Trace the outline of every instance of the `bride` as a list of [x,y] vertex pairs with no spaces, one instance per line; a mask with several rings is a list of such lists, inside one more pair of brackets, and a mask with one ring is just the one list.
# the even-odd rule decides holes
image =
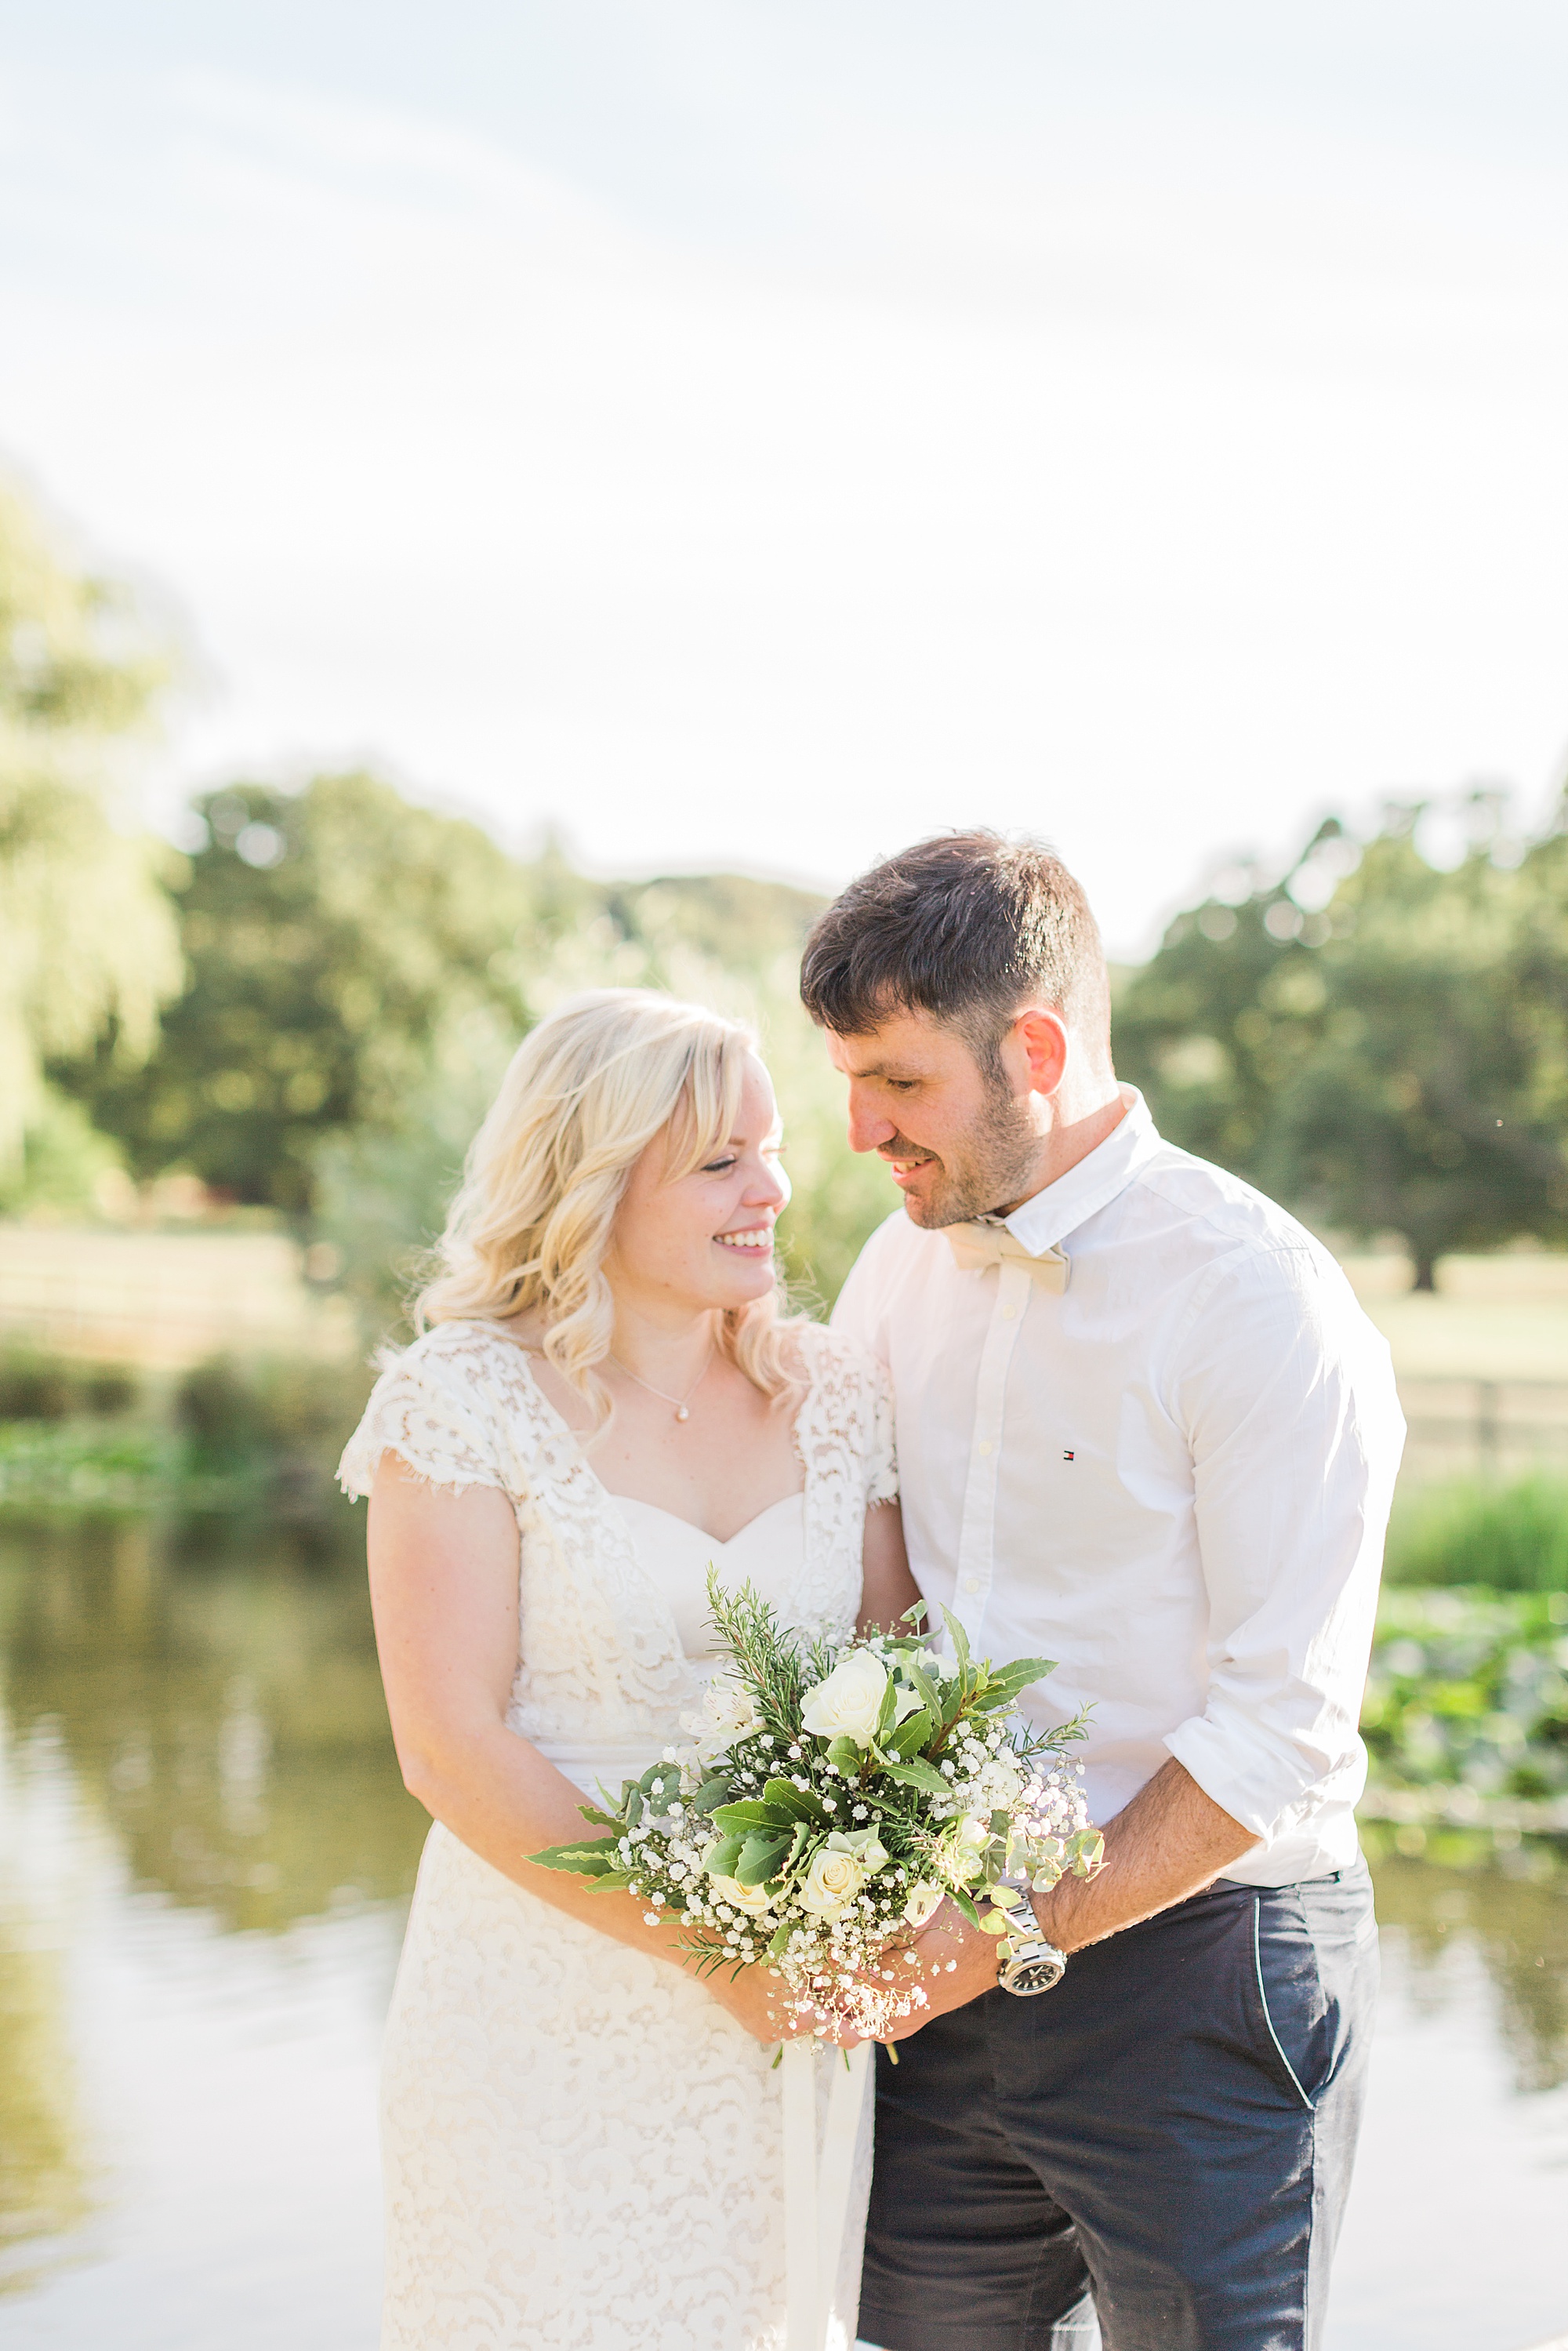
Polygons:
[[[702,1009],[643,990],[580,996],[541,1022],[517,1051],[474,1146],[419,1312],[424,1333],[380,1380],[340,1472],[350,1494],[368,1494],[371,1583],[389,1709],[405,1782],[434,1814],[393,1996],[382,2075],[389,2262],[382,2351],[779,2351],[785,2334],[784,2199],[774,1980],[761,1969],[699,1980],[674,1924],[649,1927],[637,1897],[531,1866],[526,1855],[582,1834],[582,1796],[639,1774],[677,1741],[712,1670],[705,1577],[752,1582],[793,1627],[845,1640],[857,1621],[887,1624],[915,1600],[896,1508],[890,1406],[881,1370],[838,1335],[779,1312],[773,1228],[789,1197],[770,1082],[747,1031]],[[863,2175],[826,2340],[853,2342]]]

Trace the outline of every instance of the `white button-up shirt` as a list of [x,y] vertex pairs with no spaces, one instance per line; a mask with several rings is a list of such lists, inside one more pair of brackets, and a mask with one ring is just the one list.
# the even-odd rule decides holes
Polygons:
[[888,1364],[894,1385],[903,1511],[911,1562],[924,1595],[952,1609],[978,1655],[1051,1656],[1059,1669],[1025,1694],[1024,1710],[1045,1726],[1092,1707],[1083,1757],[1092,1816],[1103,1823],[1174,1754],[1214,1801],[1262,1841],[1225,1873],[1249,1883],[1279,1884],[1333,1872],[1355,1857],[1354,1807],[1365,1782],[1365,1755],[1357,1729],[1388,1512],[1405,1433],[1387,1348],[1332,1258],[1295,1220],[1244,1183],[1162,1141],[1140,1096],[1126,1088],[1127,1113],[1103,1144],[1005,1220],[1032,1257],[1061,1245],[1070,1265],[1061,1295],[1016,1261],[961,1271],[942,1232],[921,1229],[900,1210],[873,1236],[844,1288],[833,1321]]

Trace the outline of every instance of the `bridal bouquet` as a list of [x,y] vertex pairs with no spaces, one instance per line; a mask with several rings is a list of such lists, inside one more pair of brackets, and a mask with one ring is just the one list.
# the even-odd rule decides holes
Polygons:
[[1082,1714],[1052,1733],[1032,1732],[1013,1711],[1020,1692],[1055,1668],[1048,1659],[1024,1658],[999,1668],[972,1659],[963,1628],[944,1610],[954,1664],[945,1665],[920,1633],[923,1608],[901,1621],[911,1629],[855,1641],[841,1649],[795,1640],[749,1585],[727,1595],[709,1575],[710,1611],[729,1664],[708,1687],[702,1712],[684,1722],[693,1744],[665,1753],[612,1804],[581,1807],[587,1822],[610,1834],[533,1855],[533,1861],[638,1895],[650,1927],[678,1916],[705,1970],[764,1963],[782,1979],[786,2009],[820,2035],[839,2025],[873,2040],[927,2002],[913,1938],[946,1897],[1011,1956],[1013,1933],[1032,1924],[1027,1889],[1049,1890],[1066,1871],[1086,1877],[1100,1865],[1103,1840],[1088,1821],[1078,1774],[1061,1751],[1085,1731]]

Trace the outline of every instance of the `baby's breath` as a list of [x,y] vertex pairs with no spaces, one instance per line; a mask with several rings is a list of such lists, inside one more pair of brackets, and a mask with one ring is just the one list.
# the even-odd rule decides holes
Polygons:
[[961,1632],[949,1617],[950,1659],[940,1657],[915,1626],[836,1649],[787,1631],[751,1587],[726,1594],[710,1576],[710,1608],[726,1663],[722,1688],[706,1714],[687,1721],[694,1745],[673,1749],[607,1808],[584,1807],[591,1824],[611,1834],[533,1858],[639,1896],[649,1926],[677,1918],[700,1972],[766,1964],[798,2023],[823,2038],[842,2026],[878,2039],[929,2002],[925,1984],[942,1969],[915,1947],[919,1929],[944,1898],[977,1924],[985,1904],[1006,1950],[1007,1918],[995,1887],[1047,1889],[1068,1869],[1087,1876],[1098,1865],[1100,1840],[1088,1823],[1077,1766],[1061,1750],[1083,1733],[1082,1717],[1047,1735],[1030,1730],[1013,1709],[1020,1690],[1052,1668],[1042,1659],[999,1669],[970,1660]]

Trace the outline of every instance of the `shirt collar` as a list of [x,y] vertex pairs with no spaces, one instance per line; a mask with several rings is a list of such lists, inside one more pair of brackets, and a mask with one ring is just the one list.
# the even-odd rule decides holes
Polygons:
[[1039,1256],[1056,1246],[1119,1196],[1161,1148],[1161,1140],[1143,1095],[1131,1085],[1119,1088],[1127,1111],[1109,1135],[1071,1169],[1026,1201],[1004,1219],[1007,1228],[1031,1255]]

